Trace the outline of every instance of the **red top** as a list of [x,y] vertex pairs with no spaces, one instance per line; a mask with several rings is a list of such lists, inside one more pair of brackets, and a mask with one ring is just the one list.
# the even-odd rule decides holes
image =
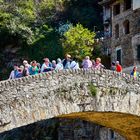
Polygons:
[[121,72],[122,71],[122,67],[119,63],[117,66],[116,64],[116,70],[117,72]]

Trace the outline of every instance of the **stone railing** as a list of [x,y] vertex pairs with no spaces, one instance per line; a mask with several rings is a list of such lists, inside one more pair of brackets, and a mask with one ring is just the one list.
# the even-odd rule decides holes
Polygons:
[[[64,78],[66,74],[67,75],[74,76],[78,74],[86,77],[87,76],[91,76],[94,80],[94,82],[101,82],[99,78],[100,77],[105,78],[103,79],[113,80],[113,78],[118,79],[118,82],[126,82],[126,83],[131,85],[130,87],[135,90],[136,86],[140,85],[140,80],[138,77],[135,81],[129,74],[123,73],[116,73],[118,72],[103,69],[99,70],[91,69],[78,69],[76,70],[72,70],[54,71],[45,73],[41,73],[36,75],[23,77],[21,78],[10,80],[8,80],[0,81],[0,90],[1,92],[10,88],[17,87],[23,84],[23,85],[33,82],[43,80],[49,80],[54,79],[59,76],[59,78],[64,76]],[[97,79],[93,78],[96,77]],[[104,85],[106,83],[105,81]],[[118,86],[120,85],[119,83]],[[59,80],[58,78],[57,80]]]
[[[47,119],[63,114],[68,114],[73,112],[94,111],[109,111],[129,113],[136,115],[140,115],[140,86],[139,79],[135,80],[128,75],[114,72],[107,70],[97,70],[91,69],[87,70],[83,69],[77,70],[66,70],[57,72],[55,71],[46,73],[42,73],[34,76],[29,76],[18,79],[12,80],[1,81],[0,84],[0,132],[1,132],[25,125],[42,120],[43,119]],[[94,88],[96,88],[97,93],[93,93],[96,95],[92,95],[88,84],[92,84]]]

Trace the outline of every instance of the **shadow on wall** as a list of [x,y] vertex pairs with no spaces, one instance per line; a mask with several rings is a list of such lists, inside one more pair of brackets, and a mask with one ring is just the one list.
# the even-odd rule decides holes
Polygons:
[[107,140],[111,140],[115,138],[119,138],[116,140],[125,140],[125,139],[121,137],[121,136],[110,129],[99,125],[78,119],[77,119],[51,118],[53,119],[49,119],[38,122],[22,127],[17,128],[10,131],[5,132],[0,134],[0,140],[69,140],[79,140],[77,139],[84,140],[100,140],[104,139]]

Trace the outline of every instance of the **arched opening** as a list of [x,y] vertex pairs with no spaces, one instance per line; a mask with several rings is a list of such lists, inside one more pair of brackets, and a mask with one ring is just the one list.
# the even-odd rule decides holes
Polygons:
[[115,37],[116,39],[119,38],[119,24],[115,25]]
[[129,34],[130,32],[130,25],[129,20],[125,20],[127,21],[124,21],[123,25],[124,29],[124,34]]
[[0,139],[3,140],[15,140],[15,139],[22,140],[47,140],[79,140],[110,140],[115,140],[113,139],[122,140],[128,139],[131,140],[139,140],[140,135],[139,131],[140,125],[140,117],[134,115],[116,112],[79,112],[75,113],[72,113],[48,119],[44,119],[40,121],[22,126],[23,127],[18,127],[9,131],[6,131],[2,133],[0,133]]

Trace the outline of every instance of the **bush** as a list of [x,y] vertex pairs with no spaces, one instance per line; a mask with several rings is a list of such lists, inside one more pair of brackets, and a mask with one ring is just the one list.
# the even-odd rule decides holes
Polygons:
[[92,54],[92,53],[94,46],[94,40],[95,34],[96,33],[92,32],[86,28],[84,28],[81,24],[77,24],[74,28],[73,25],[68,31],[64,33],[64,38],[62,40],[62,45],[64,49],[65,53],[68,53],[80,59],[83,59],[86,55],[91,56]]
[[90,85],[88,86],[91,94],[92,96],[96,96],[97,92],[97,88],[92,84],[88,84]]

